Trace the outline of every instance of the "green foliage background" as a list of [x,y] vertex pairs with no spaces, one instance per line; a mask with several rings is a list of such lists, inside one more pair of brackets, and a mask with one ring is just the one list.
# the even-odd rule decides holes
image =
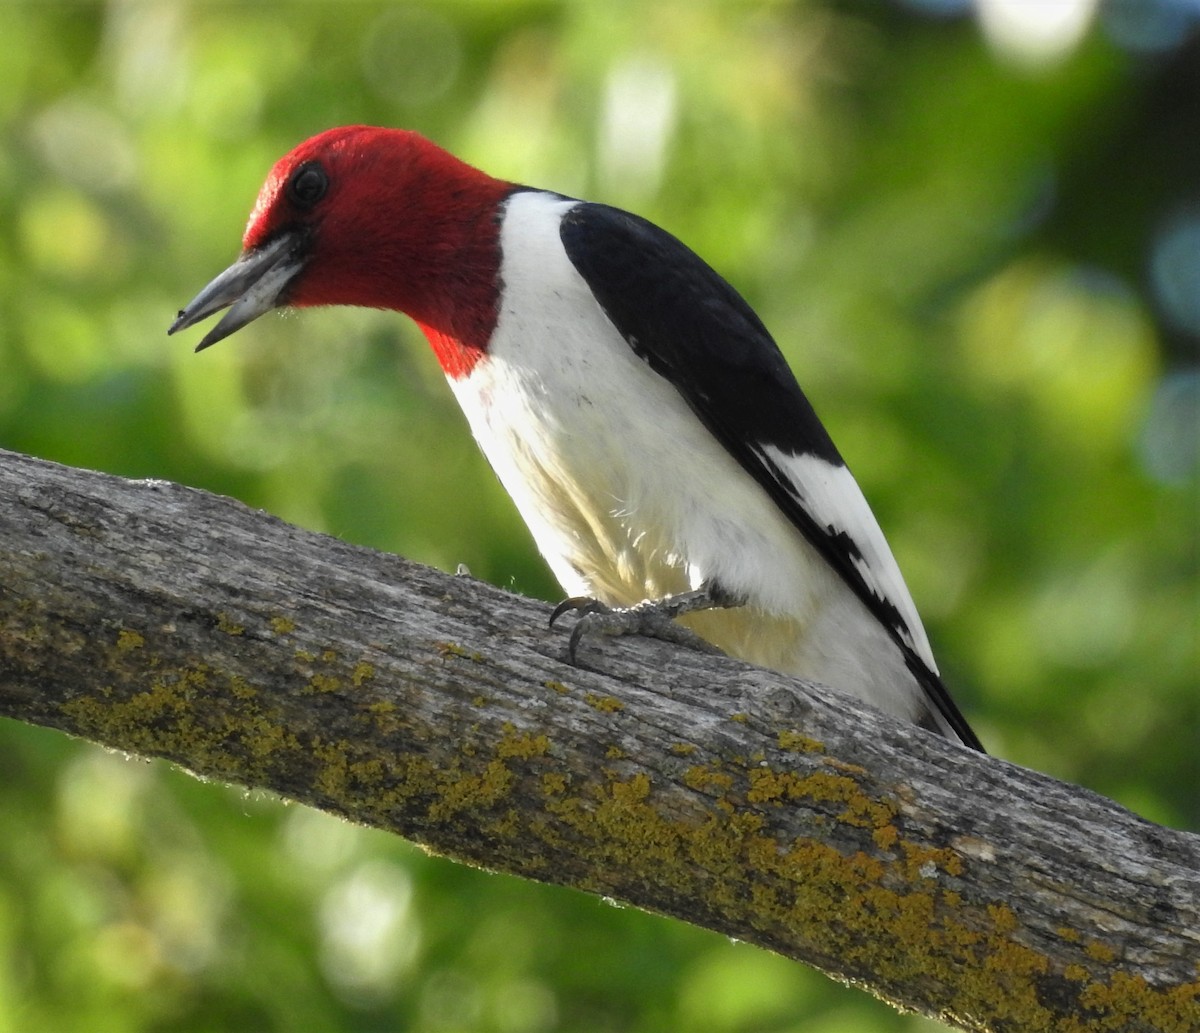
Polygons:
[[[636,209],[687,240],[744,292],[772,328],[864,486],[905,570],[950,683],[993,753],[1099,790],[1160,823],[1198,827],[1196,364],[1200,301],[1200,222],[1200,53],[1195,36],[1138,51],[1098,24],[1066,55],[1039,68],[996,53],[958,2],[632,3],[110,3],[0,5],[0,446],[133,477],[168,478],[230,495],[304,525],[554,600],[557,591],[469,436],[423,340],[397,315],[347,310],[268,318],[201,356],[164,332],[175,311],[236,255],[245,217],[270,163],[306,136],[339,122],[415,127],[492,173]],[[254,1030],[907,1032],[934,1028],[791,963],[699,930],[578,895],[454,866],[386,836],[11,722],[0,726],[0,1033]]]

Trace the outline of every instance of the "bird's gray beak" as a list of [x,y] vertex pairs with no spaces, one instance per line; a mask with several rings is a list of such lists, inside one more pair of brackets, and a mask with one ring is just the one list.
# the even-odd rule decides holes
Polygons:
[[304,266],[303,240],[297,232],[285,232],[261,247],[245,253],[232,265],[216,277],[182,310],[168,330],[168,335],[184,329],[227,307],[229,311],[196,346],[197,353],[225,338],[265,313],[284,304],[283,295],[287,287]]

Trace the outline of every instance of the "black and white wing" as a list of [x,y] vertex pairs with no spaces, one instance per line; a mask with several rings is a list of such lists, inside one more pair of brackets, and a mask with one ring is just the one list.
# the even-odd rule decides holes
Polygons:
[[639,357],[675,386],[700,421],[756,480],[890,634],[926,695],[933,730],[951,729],[967,746],[983,748],[941,682],[921,621],[882,532],[850,473],[767,329],[740,295],[696,254],[671,235],[640,217],[601,204],[579,203],[564,214],[559,232],[567,255],[616,329]]

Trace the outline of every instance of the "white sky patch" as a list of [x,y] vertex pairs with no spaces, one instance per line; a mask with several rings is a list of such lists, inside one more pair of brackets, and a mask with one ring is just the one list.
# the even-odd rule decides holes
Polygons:
[[1049,64],[1066,56],[1081,40],[1094,19],[1098,0],[975,0],[981,30],[988,43],[1000,54],[1018,63],[1033,66]]
[[605,84],[598,143],[600,171],[605,184],[625,194],[646,195],[653,193],[662,181],[669,145],[677,118],[677,90],[674,74],[667,63],[654,55],[643,53],[623,59],[610,70]]
[[384,997],[393,990],[396,981],[415,959],[419,944],[419,933],[411,911],[412,885],[408,872],[401,866],[380,861],[366,861],[331,886],[322,899],[318,915],[321,937],[321,965],[329,981],[349,999]]

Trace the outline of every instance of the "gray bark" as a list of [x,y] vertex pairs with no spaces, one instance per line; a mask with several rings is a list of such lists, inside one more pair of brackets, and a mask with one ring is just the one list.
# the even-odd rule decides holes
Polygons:
[[303,530],[230,500],[164,482],[134,482],[0,452],[0,714],[183,766],[202,775],[260,788],[393,832],[470,863],[602,894],[779,951],[891,1001],[971,1030],[1124,1030],[1192,1033],[1200,1027],[1200,836],[1152,825],[1100,796],[906,727],[820,686],[653,641],[585,639],[578,667],[565,662],[566,632],[547,629],[547,605]]

